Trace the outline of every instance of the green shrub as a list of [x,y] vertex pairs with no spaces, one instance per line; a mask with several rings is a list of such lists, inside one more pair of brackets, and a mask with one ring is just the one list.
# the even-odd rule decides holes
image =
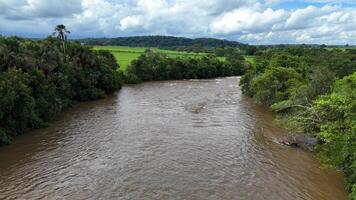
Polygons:
[[340,169],[345,173],[347,189],[351,192],[352,199],[356,198],[356,113],[356,54],[351,51],[343,51],[307,48],[281,48],[277,49],[267,50],[264,54],[256,58],[256,62],[241,79],[242,92],[252,97],[258,102],[269,105],[272,109],[280,114],[280,121],[284,123],[288,128],[294,132],[302,132],[318,138],[323,142],[317,148],[323,163]]
[[62,43],[52,38],[40,41],[35,41],[18,38],[8,38],[0,37],[0,144],[9,144],[14,136],[21,134],[32,128],[38,128],[44,126],[56,116],[61,111],[71,106],[78,101],[94,100],[102,97],[120,88],[123,81],[123,76],[118,70],[115,58],[107,51],[94,52],[89,48],[81,45],[75,42],[66,42],[66,55],[62,50]]
[[195,79],[202,79],[227,76],[240,75],[243,73],[245,67],[243,61],[234,60],[234,62],[224,62],[213,56],[193,57],[177,57],[173,58],[162,54],[148,50],[137,59],[133,61],[126,71],[126,78],[129,83],[136,83],[142,81],[165,80]]

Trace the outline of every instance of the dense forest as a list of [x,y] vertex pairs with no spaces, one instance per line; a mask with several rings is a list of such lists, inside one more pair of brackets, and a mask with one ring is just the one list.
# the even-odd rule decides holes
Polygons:
[[38,41],[27,40],[14,37],[10,38],[0,37],[0,129],[0,145],[11,143],[12,137],[21,134],[30,129],[46,126],[58,113],[77,102],[91,100],[101,98],[110,93],[120,88],[122,81],[122,75],[117,71],[118,67],[114,58],[109,52],[103,51],[94,51],[76,42],[62,42],[54,38]]
[[127,83],[137,83],[142,81],[165,80],[197,79],[204,79],[217,77],[230,76],[242,75],[247,65],[246,64],[243,57],[238,55],[234,56],[232,55],[227,57],[225,61],[220,61],[216,56],[188,57],[172,57],[156,52],[148,50],[137,59],[132,62],[125,72]]
[[90,45],[104,45],[119,46],[142,47],[152,47],[167,48],[192,47],[219,47],[223,46],[228,47],[239,47],[244,46],[244,44],[237,42],[212,38],[201,38],[193,39],[181,37],[165,36],[138,36],[134,37],[129,37],[107,38],[93,38],[81,39],[77,41]]
[[345,173],[347,189],[352,192],[353,198],[356,198],[356,85],[356,50],[353,49],[343,50],[338,49],[330,50],[322,48],[310,48],[296,47],[294,48],[278,48],[266,50],[262,55],[256,58],[256,63],[246,73],[241,80],[242,89],[244,93],[252,97],[258,102],[269,106],[280,115],[279,121],[287,127],[294,134],[306,133],[320,140],[320,145],[316,148],[320,154],[322,162],[328,165],[336,167],[342,170]]

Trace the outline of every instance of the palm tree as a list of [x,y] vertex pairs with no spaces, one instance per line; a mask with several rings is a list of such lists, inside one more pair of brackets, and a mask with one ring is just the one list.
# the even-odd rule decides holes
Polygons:
[[63,49],[65,55],[65,42],[67,39],[67,34],[70,34],[70,31],[67,30],[65,25],[61,24],[56,26],[52,35],[57,35],[57,37],[61,42],[62,40]]

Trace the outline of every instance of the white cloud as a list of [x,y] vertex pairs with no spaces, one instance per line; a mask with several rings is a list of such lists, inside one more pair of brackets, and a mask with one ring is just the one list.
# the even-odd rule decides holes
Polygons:
[[261,12],[255,11],[249,8],[240,8],[223,14],[213,21],[210,26],[213,33],[221,33],[225,34],[236,33],[261,32],[263,32],[269,29],[272,29],[273,25],[283,22],[287,17],[286,11],[282,10],[278,10],[274,11],[269,8]]
[[223,14],[213,21],[210,26],[213,33],[227,35],[236,35],[239,40],[252,43],[327,43],[331,44],[350,43],[356,43],[355,39],[350,37],[356,29],[356,10],[346,9],[336,6],[326,5],[320,8],[313,6],[309,6],[305,8],[292,11],[284,10],[260,9],[242,8]]
[[142,10],[145,11],[150,12],[154,12],[160,9],[162,9],[166,8],[168,4],[167,3],[165,0],[139,0],[137,4],[137,7]]
[[290,16],[287,20],[285,24],[286,27],[292,29],[305,28],[313,25],[318,22],[316,19],[321,16],[324,16],[331,13],[335,12],[338,8],[337,7],[327,6],[329,5],[319,8],[318,8],[314,6],[308,6],[308,7],[291,12]]
[[41,17],[64,17],[72,15],[72,14],[82,12],[82,8],[81,1],[79,0],[50,0],[52,1],[44,0],[27,0],[27,4],[24,6],[22,11],[32,16]]
[[196,37],[215,37],[233,39],[256,44],[265,43],[345,43],[356,44],[356,11],[354,7],[343,7],[343,3],[352,3],[354,0],[300,0],[300,2],[325,2],[330,3],[320,7],[312,6],[296,9],[285,8],[273,9],[274,6],[291,1],[292,0],[211,0],[207,1],[195,0],[0,0],[0,34],[17,34],[27,36],[45,36],[51,33],[53,28],[56,24],[63,23],[72,31],[71,37],[110,37],[136,35],[150,35],[157,34]]
[[49,18],[62,17],[69,17],[74,14],[82,12],[82,7],[81,0],[50,0],[52,1],[44,0],[0,0],[0,10],[2,15],[6,18],[13,19],[28,19],[45,17]]
[[140,16],[128,16],[126,17],[121,20],[120,21],[120,29],[123,30],[129,29],[133,27],[137,27],[141,25],[143,22],[142,17]]

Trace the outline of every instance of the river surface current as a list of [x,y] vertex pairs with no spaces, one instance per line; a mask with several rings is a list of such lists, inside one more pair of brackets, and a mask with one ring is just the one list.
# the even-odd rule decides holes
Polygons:
[[126,86],[119,92],[105,99],[93,102],[81,103],[61,114],[50,127],[33,131],[15,139],[14,144],[0,148],[0,199],[160,199],[164,200],[177,199],[217,200],[221,199],[282,200],[337,200],[348,199],[344,188],[342,175],[334,170],[322,167],[315,154],[281,145],[277,141],[288,133],[273,122],[275,116],[265,108],[256,104],[249,98],[241,94],[238,76],[220,79],[202,80],[152,82],[131,86]]

